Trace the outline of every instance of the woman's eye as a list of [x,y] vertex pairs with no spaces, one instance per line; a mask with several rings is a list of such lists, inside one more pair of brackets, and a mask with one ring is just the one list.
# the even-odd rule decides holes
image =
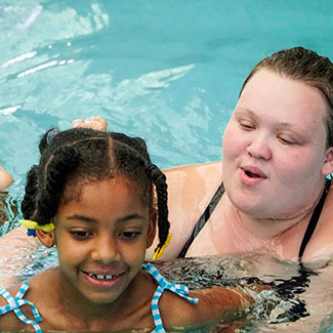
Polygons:
[[256,127],[252,124],[247,122],[240,122],[240,127],[245,130],[251,130],[255,128]]
[[279,138],[279,139],[283,144],[288,145],[293,145],[297,143],[293,140],[288,138],[280,137]]
[[71,234],[77,239],[84,240],[82,239],[87,239],[91,234],[90,232],[86,231],[71,231]]

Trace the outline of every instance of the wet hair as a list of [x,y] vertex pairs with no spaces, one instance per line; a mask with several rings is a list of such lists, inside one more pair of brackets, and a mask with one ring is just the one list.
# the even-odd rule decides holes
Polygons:
[[300,47],[293,47],[295,48],[286,49],[279,51],[263,59],[254,67],[249,75],[244,82],[240,92],[240,96],[246,85],[256,72],[262,69],[267,69],[294,80],[303,82],[320,90],[326,98],[328,110],[325,124],[327,135],[327,148],[333,145],[333,65],[329,58],[321,56],[317,53],[311,50]]
[[61,200],[72,200],[79,194],[83,184],[110,179],[121,176],[140,185],[142,189],[142,203],[152,208],[154,207],[154,184],[157,195],[159,246],[164,244],[167,238],[169,230],[167,199],[167,190],[166,177],[156,165],[152,164],[144,140],[137,137],[133,138],[121,133],[96,131],[88,128],[77,128],[60,132],[52,129],[45,133],[39,145],[41,155],[39,165],[33,165],[27,175],[25,194],[21,207],[24,218],[34,220],[41,225],[48,224],[56,214]]

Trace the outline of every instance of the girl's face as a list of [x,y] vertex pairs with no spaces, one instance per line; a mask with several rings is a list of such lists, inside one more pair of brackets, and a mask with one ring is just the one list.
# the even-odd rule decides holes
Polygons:
[[223,177],[226,190],[230,199],[236,207],[242,211],[255,217],[279,219],[295,217],[313,206],[323,190],[324,177],[332,172],[332,148],[326,149],[326,141],[325,118],[327,114],[327,106],[325,98],[319,90],[302,82],[287,78],[266,69],[262,69],[253,76],[243,90],[230,121],[226,129],[223,140]]
[[147,206],[142,203],[142,191],[137,183],[120,176],[115,178],[83,185],[79,197],[68,202],[60,204],[54,221],[56,227],[53,234],[58,253],[59,263],[63,286],[67,292],[71,292],[74,296],[79,294],[91,302],[101,304],[112,303],[121,296],[138,273],[144,260],[146,248],[150,246],[155,236],[155,230],[156,214]]

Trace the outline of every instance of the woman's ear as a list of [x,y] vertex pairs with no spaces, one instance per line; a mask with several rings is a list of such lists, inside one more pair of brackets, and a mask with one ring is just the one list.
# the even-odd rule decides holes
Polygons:
[[150,213],[150,217],[148,229],[147,239],[146,248],[149,248],[152,244],[155,238],[156,234],[156,228],[158,216],[156,209],[152,209]]
[[54,230],[47,232],[40,229],[36,229],[36,233],[38,238],[44,246],[50,248],[54,246],[55,242]]
[[324,176],[327,176],[333,173],[333,147],[331,147],[327,149],[325,159],[321,172]]

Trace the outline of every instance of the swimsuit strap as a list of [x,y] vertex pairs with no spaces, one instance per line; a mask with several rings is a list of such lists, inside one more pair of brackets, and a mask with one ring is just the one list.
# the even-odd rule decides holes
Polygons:
[[[40,326],[36,323],[42,321],[42,319],[38,312],[37,308],[30,301],[22,299],[29,287],[30,286],[28,282],[24,282],[14,298],[6,289],[0,286],[0,294],[8,303],[7,305],[0,307],[0,316],[12,311],[15,313],[19,320],[27,324],[32,325],[36,333],[42,333]],[[36,321],[29,320],[22,312],[19,308],[24,305],[30,305],[32,309],[34,318]]]
[[322,209],[328,192],[330,188],[331,183],[331,179],[326,179],[326,182],[324,190],[320,199],[317,205],[314,210],[303,238],[300,248],[298,258],[299,262],[301,262],[306,247],[312,236],[314,232],[321,214]]
[[188,301],[195,304],[198,303],[198,298],[192,298],[188,296],[190,290],[186,286],[178,284],[171,283],[167,281],[152,264],[148,263],[148,264],[142,266],[154,279],[157,282],[158,286],[153,296],[151,303],[151,307],[153,318],[155,324],[155,328],[151,333],[167,333],[164,329],[160,313],[158,306],[159,301],[164,291],[165,290],[169,290]]
[[178,258],[184,258],[190,246],[201,230],[209,219],[211,215],[216,207],[223,194],[225,191],[223,183],[221,183],[212,198],[205,210],[199,218],[194,228],[190,237],[185,244],[178,256]]

